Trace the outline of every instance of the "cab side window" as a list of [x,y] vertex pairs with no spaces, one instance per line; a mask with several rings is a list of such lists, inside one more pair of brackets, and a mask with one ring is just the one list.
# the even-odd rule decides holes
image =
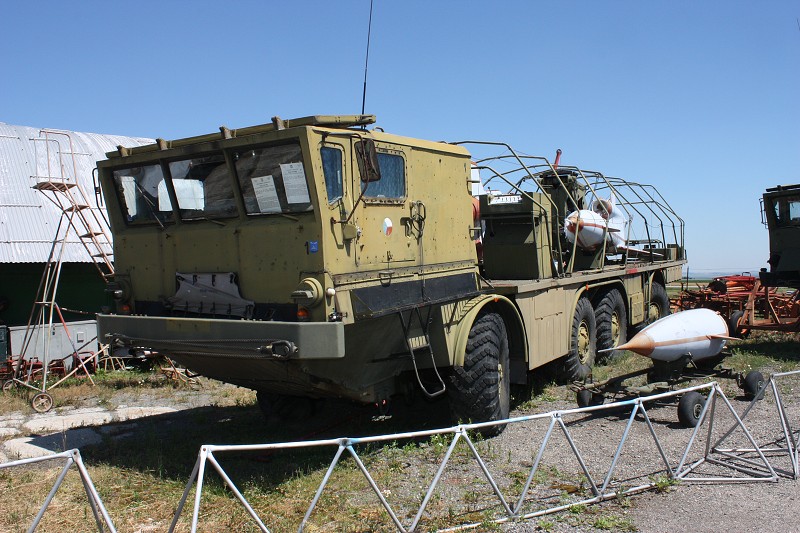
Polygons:
[[362,189],[365,198],[378,199],[398,200],[405,197],[405,162],[403,157],[397,154],[384,152],[378,152],[377,156],[381,174],[381,180],[368,183],[362,183]]
[[342,158],[342,151],[338,149],[330,147],[321,147],[321,154],[323,171],[326,187],[328,202],[331,203],[341,198],[343,194],[343,182],[342,177],[343,173]]
[[778,227],[791,226],[796,226],[800,225],[800,197],[796,196],[791,196],[778,199],[775,204],[775,208],[777,223]]

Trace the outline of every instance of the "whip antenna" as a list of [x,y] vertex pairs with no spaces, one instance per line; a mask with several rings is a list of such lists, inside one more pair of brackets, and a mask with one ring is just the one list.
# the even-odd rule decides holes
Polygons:
[[368,34],[366,52],[365,69],[362,98],[362,103],[361,114],[363,115],[365,112],[365,106],[367,83],[367,75],[369,55],[369,51],[371,31],[371,26],[373,6],[373,0],[370,0],[370,11],[368,27]]

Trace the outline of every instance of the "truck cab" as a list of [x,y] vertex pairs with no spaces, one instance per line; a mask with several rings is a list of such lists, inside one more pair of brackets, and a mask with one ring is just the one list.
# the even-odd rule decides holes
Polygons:
[[428,367],[450,364],[445,333],[428,337],[429,323],[443,318],[431,308],[479,294],[472,229],[469,154],[463,147],[396,136],[363,127],[374,122],[373,115],[305,117],[237,130],[221,128],[220,133],[129,149],[121,147],[98,166],[114,237],[116,274],[108,288],[117,301],[114,312],[98,316],[102,335],[119,346],[163,352],[204,375],[272,394],[345,397],[372,402],[393,394],[397,375],[409,369],[413,346],[434,345],[438,360],[428,354],[415,366]]

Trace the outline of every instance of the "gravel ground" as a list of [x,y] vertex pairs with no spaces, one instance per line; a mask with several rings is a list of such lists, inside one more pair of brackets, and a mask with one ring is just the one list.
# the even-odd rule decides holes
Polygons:
[[[764,482],[741,484],[683,484],[667,494],[648,493],[635,497],[636,503],[630,515],[638,530],[644,532],[693,531],[698,532],[784,530],[796,530],[796,510],[800,497],[798,481],[791,479],[792,466],[788,454],[783,453],[768,454],[770,463],[780,473],[778,482]],[[768,395],[743,421],[759,445],[766,448],[771,443],[775,443],[782,435],[776,404],[772,395]],[[797,429],[799,413],[797,395],[790,394],[783,397],[790,424]],[[740,414],[747,403],[733,401],[734,406]]]
[[[791,479],[792,464],[787,453],[766,453],[771,466],[780,474],[777,482],[763,481],[743,483],[695,483],[686,481],[665,487],[663,491],[651,490],[628,497],[621,502],[613,500],[592,507],[605,516],[600,522],[590,513],[577,517],[568,511],[520,524],[504,526],[503,531],[596,531],[601,530],[655,532],[693,531],[700,532],[739,532],[784,529],[795,530],[796,506],[800,497],[797,481]],[[568,426],[575,442],[591,471],[601,481],[621,439],[621,433],[631,409],[617,417],[602,415],[592,418],[584,418]],[[634,486],[664,473],[658,452],[643,422],[636,421],[633,426],[622,454],[615,479],[624,480],[622,486]],[[660,443],[674,468],[686,448],[692,431],[677,424],[675,404],[656,407],[646,405]],[[775,396],[769,390],[765,398],[756,404],[744,419],[744,424],[761,448],[784,446]],[[791,425],[796,428],[800,423],[800,378],[787,377],[779,381],[779,390]],[[737,423],[722,401],[715,408],[712,444]],[[687,464],[704,457],[709,425],[704,422],[688,454]],[[720,384],[736,413],[741,415],[749,404],[729,381],[720,380]],[[706,463],[699,467],[695,476],[741,477],[745,475],[729,467],[720,467]],[[752,448],[746,433],[739,426],[719,447]],[[500,439],[512,446],[521,439],[530,438],[532,432],[510,427]],[[553,463],[566,470],[574,455],[562,448]],[[760,476],[768,476],[768,470],[762,467]],[[758,462],[758,455],[752,453],[747,456]],[[724,459],[720,454],[712,453],[710,457]]]

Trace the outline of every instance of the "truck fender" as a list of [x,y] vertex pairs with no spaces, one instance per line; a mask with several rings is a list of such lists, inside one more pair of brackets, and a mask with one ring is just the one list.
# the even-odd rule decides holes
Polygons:
[[522,318],[518,310],[512,301],[504,296],[493,294],[489,294],[476,297],[466,302],[458,322],[455,337],[453,360],[453,366],[463,366],[470,330],[478,315],[485,308],[491,308],[491,311],[496,312],[503,318],[507,329],[509,345],[509,358],[514,359],[521,359],[527,361],[528,343]]

